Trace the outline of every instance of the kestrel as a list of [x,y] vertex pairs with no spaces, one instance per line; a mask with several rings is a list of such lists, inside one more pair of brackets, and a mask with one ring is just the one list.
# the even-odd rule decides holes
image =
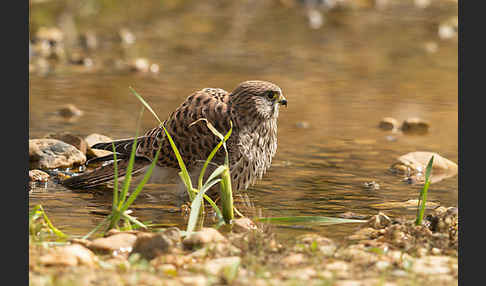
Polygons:
[[[233,125],[232,133],[227,142],[231,177],[233,190],[244,190],[261,178],[270,166],[277,149],[277,121],[280,105],[287,105],[287,100],[282,94],[281,88],[270,82],[254,80],[241,83],[230,93],[220,88],[205,88],[190,95],[163,123],[165,127],[173,139],[190,174],[195,185],[202,166],[212,150],[221,140],[213,134],[204,121],[199,119],[204,118],[212,124],[220,133],[225,134],[230,130],[230,120]],[[166,183],[173,179],[178,177],[179,167],[178,163],[169,141],[162,127],[159,126],[148,131],[142,136],[137,138],[136,156],[132,176],[141,178],[154,158],[157,151],[161,145],[161,151],[156,166],[152,174],[150,182]],[[63,185],[73,188],[94,188],[114,180],[113,155],[100,158],[106,164],[93,170],[63,181]],[[113,141],[116,153],[119,179],[125,175],[134,138]],[[225,153],[221,147],[213,159],[212,169],[224,163]],[[112,151],[112,142],[95,144],[91,148],[102,149]],[[180,191],[184,190],[182,180],[179,184]],[[209,174],[213,171],[208,168],[205,174]]]

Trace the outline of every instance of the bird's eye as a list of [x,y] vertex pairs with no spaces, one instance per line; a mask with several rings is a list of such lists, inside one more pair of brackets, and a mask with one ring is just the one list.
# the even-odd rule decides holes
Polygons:
[[266,94],[269,99],[274,99],[277,95],[277,93],[273,91],[268,91]]

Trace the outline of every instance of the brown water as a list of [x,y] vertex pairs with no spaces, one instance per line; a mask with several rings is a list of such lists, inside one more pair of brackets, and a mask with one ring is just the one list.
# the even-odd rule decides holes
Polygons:
[[[454,2],[444,1],[425,9],[415,8],[411,1],[381,9],[371,8],[336,10],[326,14],[325,24],[319,29],[310,29],[305,7],[299,5],[289,8],[271,1],[237,1],[231,5],[220,1],[191,1],[187,2],[169,1],[171,5],[164,7],[153,4],[144,7],[132,6],[122,10],[113,9],[111,22],[104,17],[79,23],[80,29],[94,29],[99,36],[100,48],[91,55],[95,63],[93,69],[59,65],[48,75],[30,74],[29,138],[39,138],[50,132],[67,131],[84,135],[98,132],[116,139],[135,135],[136,119],[142,105],[129,91],[128,86],[134,87],[150,104],[162,119],[178,106],[192,92],[207,87],[219,87],[230,91],[240,82],[251,79],[270,80],[281,87],[289,102],[288,108],[281,111],[279,119],[278,150],[272,166],[263,179],[244,193],[245,205],[252,205],[247,214],[260,213],[264,216],[285,216],[308,215],[333,216],[349,211],[361,214],[376,214],[373,204],[416,199],[421,187],[407,184],[387,170],[398,156],[414,151],[433,151],[453,161],[458,162],[458,59],[457,38],[442,40],[437,35],[438,23],[458,14]],[[70,191],[51,182],[46,188],[36,188],[30,194],[29,205],[42,204],[56,226],[69,234],[85,234],[104,218],[96,212],[108,210],[111,197]],[[185,221],[169,186],[150,185],[133,207],[134,215],[144,221],[184,227]],[[398,135],[376,128],[380,119],[388,116],[401,120],[411,117],[419,117],[430,122],[429,134],[421,136]],[[332,237],[339,237],[357,228],[356,224],[327,226],[311,225],[280,226],[275,229],[283,236],[312,231]],[[449,206],[457,206],[458,180],[456,176],[431,185],[428,199]],[[160,65],[159,74],[142,74],[117,70],[112,64],[115,59],[143,56]],[[66,103],[72,103],[85,112],[77,121],[67,122],[53,113]],[[129,27],[137,37],[136,44],[122,46],[112,39],[120,26]],[[415,209],[385,209],[388,215],[415,215]],[[144,130],[154,127],[158,122],[146,111],[142,123]],[[380,190],[367,190],[362,183],[375,180],[380,186]],[[437,52],[426,52],[425,44],[435,41]],[[33,6],[31,14],[39,13],[37,6]],[[309,128],[298,127],[303,121]]]

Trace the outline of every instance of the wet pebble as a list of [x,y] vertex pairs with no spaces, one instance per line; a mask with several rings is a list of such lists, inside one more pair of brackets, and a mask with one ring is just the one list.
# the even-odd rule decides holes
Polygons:
[[429,129],[429,123],[419,118],[409,118],[402,123],[401,127],[401,131],[406,134],[411,134],[422,135],[427,133]]
[[135,59],[129,63],[129,67],[131,71],[142,72],[147,72],[158,73],[160,69],[158,65],[154,63],[150,63],[148,59],[144,58],[139,58]]
[[88,248],[92,250],[100,251],[109,252],[113,254],[122,254],[126,253],[127,254],[131,252],[137,240],[137,235],[130,233],[125,233],[121,232],[110,236],[95,239],[89,243]]
[[398,129],[399,125],[398,121],[394,118],[390,117],[384,117],[379,123],[378,127],[383,130],[394,130]]
[[76,107],[76,106],[72,104],[68,104],[62,107],[58,110],[58,114],[62,116],[63,117],[68,118],[75,117],[83,115],[83,111]]
[[90,67],[93,66],[93,60],[89,57],[83,53],[78,51],[73,51],[69,56],[69,62],[74,65],[81,65],[86,67]]
[[35,169],[33,170],[29,170],[29,180],[32,182],[47,182],[49,178],[49,174],[46,173],[40,170]]
[[427,41],[424,45],[424,47],[425,51],[432,54],[432,53],[436,53],[438,50],[438,44],[436,42],[432,41],[428,42]]
[[458,165],[434,152],[417,151],[408,153],[399,157],[396,163],[392,164],[390,168],[394,173],[402,174],[416,183],[424,183],[426,167],[432,156],[434,156],[434,160],[432,166],[432,173],[430,179],[431,183],[435,183],[445,179],[456,175],[458,171]]
[[244,233],[258,229],[254,222],[248,218],[244,217],[236,219],[235,218],[232,222],[232,231],[236,233]]
[[375,191],[375,190],[379,190],[380,189],[380,185],[374,181],[370,181],[372,182],[364,182],[363,185],[365,189]]
[[440,24],[438,28],[438,35],[440,39],[445,40],[453,38],[457,35],[458,29],[458,19],[457,17],[453,17],[449,19]]
[[121,42],[125,44],[131,44],[135,43],[136,38],[134,34],[129,30],[125,28],[123,28],[119,30],[118,35]]
[[75,147],[62,141],[55,139],[29,139],[29,161],[31,169],[48,169],[72,167],[74,165],[80,165],[85,163],[86,157],[82,152]]
[[310,126],[309,122],[305,121],[300,121],[296,123],[296,127],[299,128],[306,129],[310,127]]
[[[396,209],[405,208],[410,209],[417,208],[418,204],[418,200],[416,199],[412,199],[410,200],[398,202],[386,202],[375,204],[370,205],[371,207],[379,209],[391,209],[395,208]],[[431,201],[427,201],[425,205],[427,210],[428,209],[434,208],[438,206],[438,203],[433,202]]]
[[392,221],[391,220],[388,216],[381,212],[377,213],[379,214],[373,216],[368,220],[366,224],[371,227],[375,229],[381,229],[385,228],[389,225],[390,225]]

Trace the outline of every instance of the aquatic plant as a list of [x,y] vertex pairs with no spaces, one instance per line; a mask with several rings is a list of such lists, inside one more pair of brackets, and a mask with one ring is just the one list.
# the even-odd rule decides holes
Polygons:
[[132,193],[128,197],[128,192],[132,178],[132,171],[135,160],[138,132],[140,128],[140,123],[143,113],[144,107],[142,107],[138,120],[136,134],[133,142],[128,165],[122,186],[121,191],[119,190],[117,158],[114,144],[112,142],[114,166],[114,176],[113,199],[111,213],[97,226],[82,238],[87,238],[97,231],[102,226],[107,224],[105,232],[113,228],[119,228],[120,219],[124,221],[124,229],[132,229],[132,223],[138,227],[147,229],[147,226],[132,216],[130,216],[131,211],[128,209],[135,200],[142,190],[144,186],[148,181],[154,168],[160,153],[161,146],[157,151],[153,160],[143,178]]
[[432,156],[429,161],[426,168],[424,185],[419,195],[417,210],[417,213],[415,223],[417,225],[421,225],[422,223],[426,205],[427,198],[427,194],[430,183],[430,177],[432,169],[433,162],[434,156]]
[[36,240],[41,240],[39,237],[44,233],[48,232],[54,234],[58,238],[62,239],[67,238],[67,235],[62,232],[55,227],[49,219],[42,206],[43,205],[36,205],[29,211],[29,215],[28,219],[29,223],[29,239],[33,238]]

